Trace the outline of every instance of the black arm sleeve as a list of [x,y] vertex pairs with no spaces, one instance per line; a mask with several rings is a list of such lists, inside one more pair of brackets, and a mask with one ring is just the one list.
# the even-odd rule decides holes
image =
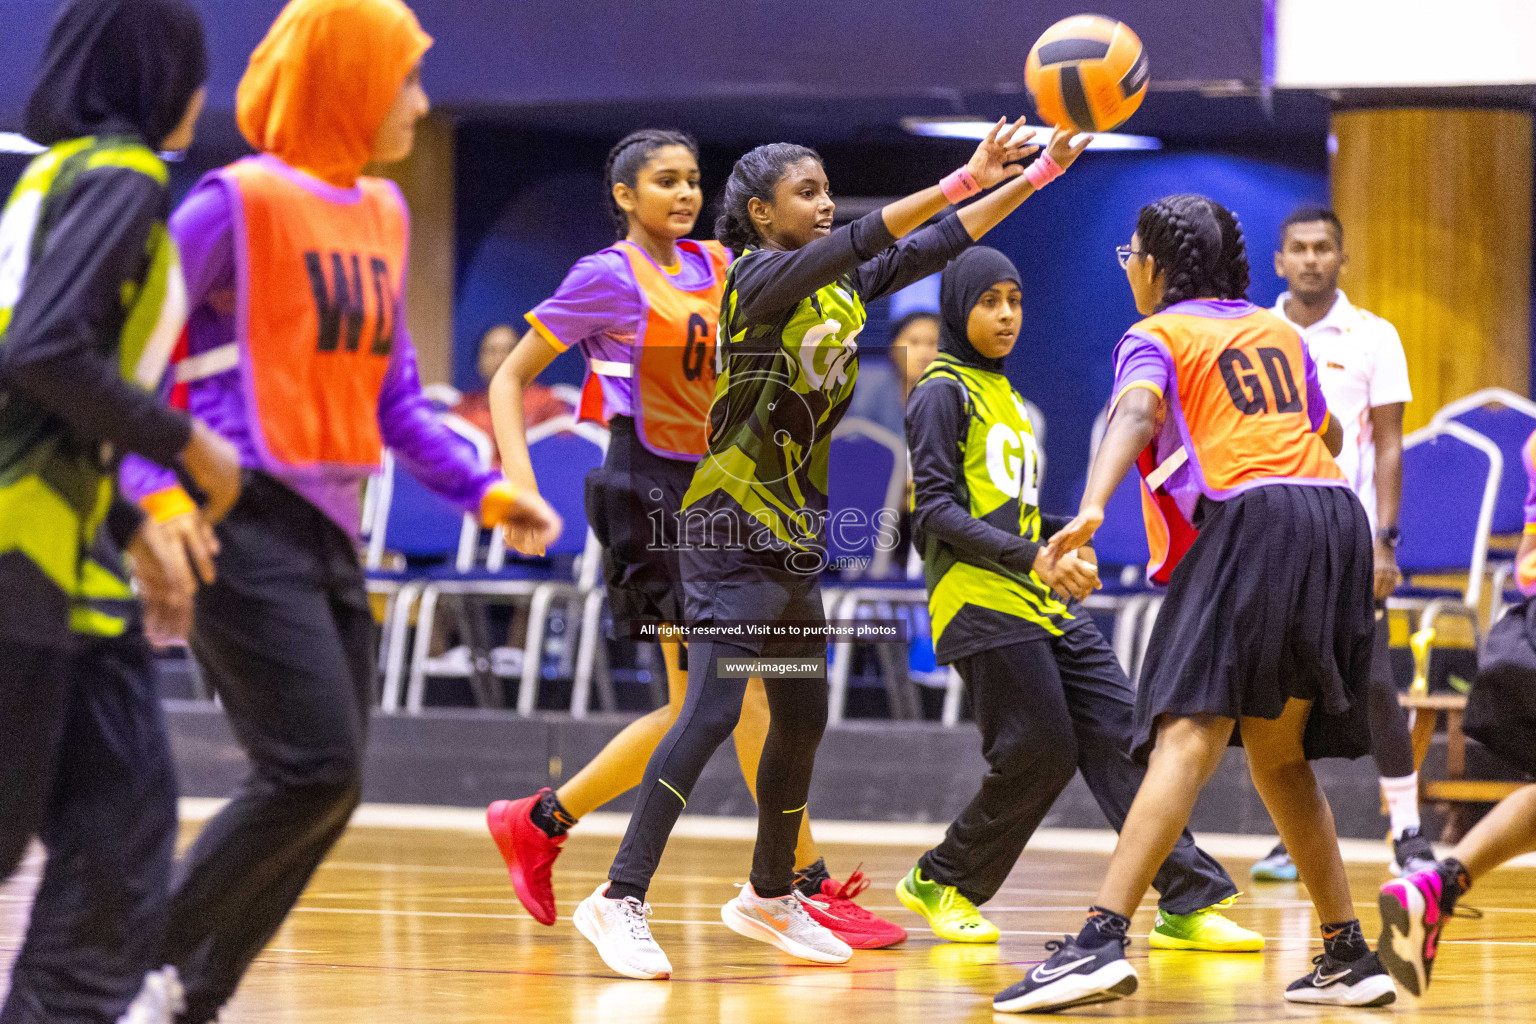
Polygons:
[[115,494],[106,516],[104,526],[119,551],[126,551],[135,535],[144,522],[146,515],[138,505],[120,494]]
[[84,437],[111,442],[121,451],[133,452],[170,467],[190,439],[191,425],[186,416],[163,407],[156,397],[122,378],[113,346],[107,350],[102,339],[122,329],[122,285],[144,271],[148,235],[164,201],[163,190],[147,176],[127,169],[107,167],[82,172],[59,210],[45,246],[30,270],[0,353],[0,381],[47,409]]
[[989,560],[1024,574],[1032,569],[1039,545],[1016,534],[1008,533],[972,516],[954,497],[954,481],[964,476],[960,452],[960,439],[966,416],[959,383],[939,377],[921,384],[910,397],[907,412],[907,436],[912,468],[914,492],[914,526],[919,531],[951,545],[959,554]]
[[761,250],[737,267],[734,278],[738,315],[750,323],[768,321],[787,312],[807,297],[873,258],[896,242],[885,225],[881,211],[877,210],[793,251]]
[[1042,542],[1048,540],[1072,521],[1074,517],[1049,514],[1042,511],[1040,515],[1040,536]]
[[911,233],[858,268],[854,276],[861,295],[867,302],[889,294],[941,270],[957,255],[974,243],[956,214],[951,214],[938,222]]

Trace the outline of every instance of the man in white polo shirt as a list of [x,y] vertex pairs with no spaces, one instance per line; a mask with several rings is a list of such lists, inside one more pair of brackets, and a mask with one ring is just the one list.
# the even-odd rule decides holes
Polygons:
[[[1296,210],[1282,222],[1274,270],[1289,285],[1272,310],[1295,327],[1310,350],[1329,409],[1342,425],[1345,443],[1336,461],[1367,511],[1375,540],[1375,596],[1379,605],[1369,704],[1372,745],[1389,811],[1396,869],[1401,874],[1434,866],[1431,844],[1419,834],[1418,784],[1406,711],[1400,707],[1391,671],[1385,600],[1402,580],[1396,563],[1404,407],[1411,397],[1405,354],[1396,329],[1385,320],[1351,304],[1336,284],[1346,259],[1341,222],[1331,210],[1310,205]],[[1296,871],[1282,844],[1252,869],[1255,879],[1295,880]]]

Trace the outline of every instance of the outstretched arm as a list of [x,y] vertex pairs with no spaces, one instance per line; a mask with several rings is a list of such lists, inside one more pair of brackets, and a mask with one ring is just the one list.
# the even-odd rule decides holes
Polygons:
[[[978,240],[1020,206],[1036,190],[1017,164],[1007,168],[1013,180],[1002,187],[964,207],[959,212],[959,218],[973,240]],[[1045,152],[1063,172],[1073,164],[1092,140],[1091,135],[1077,135],[1074,129],[1055,128]]]
[[965,558],[994,563],[1021,575],[1033,571],[1063,594],[1083,599],[1100,585],[1094,565],[1068,557],[1058,566],[1048,558],[1045,545],[996,527],[974,516],[954,498],[954,481],[965,476],[959,447],[966,417],[958,383],[938,379],[923,384],[914,393],[908,407],[907,433],[912,465],[914,497],[913,523],[920,533],[944,541]]
[[[868,300],[941,269],[950,258],[980,235],[944,221],[920,232],[916,230],[951,204],[941,185],[934,185],[902,198],[794,251],[758,251],[736,271],[736,313],[747,321],[761,322],[787,311],[809,295],[858,268],[858,290]],[[1028,152],[1033,131],[1023,130],[1023,117],[1010,124],[1001,118],[963,168],[980,189],[986,189],[1024,173],[1016,162]],[[1027,186],[1006,208],[996,207],[996,217],[981,232],[1011,211],[1033,190]],[[914,232],[909,245],[891,248],[897,241]],[[986,213],[971,216],[979,222],[990,216]]]
[[[1005,184],[932,225],[917,230],[857,269],[859,291],[866,301],[889,294],[943,269],[949,262],[1015,210],[1037,190],[1017,163],[997,165],[990,173],[997,175]],[[1070,131],[1058,129],[1053,133],[1048,153],[1063,170],[1075,161],[1092,137],[1083,136],[1075,146]],[[989,139],[978,150],[971,163],[986,155],[988,159],[1010,159],[1024,148],[1022,141],[1005,146]],[[882,208],[882,216],[898,204]]]
[[378,413],[382,438],[417,479],[444,498],[477,515],[484,526],[505,525],[510,532],[527,532],[544,545],[558,536],[562,527],[560,518],[534,490],[520,492],[476,461],[471,445],[443,423],[422,393],[414,348],[405,329],[402,309],[393,356],[380,399]]
[[1058,558],[1088,543],[1103,520],[1105,507],[1113,494],[1155,434],[1157,409],[1160,399],[1155,392],[1138,386],[1123,393],[1113,412],[1104,437],[1089,472],[1087,483],[1077,516],[1050,539],[1048,547],[1053,558]]

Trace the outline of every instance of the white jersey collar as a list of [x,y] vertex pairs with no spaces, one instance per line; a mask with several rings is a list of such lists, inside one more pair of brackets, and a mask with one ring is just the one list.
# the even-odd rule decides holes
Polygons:
[[1304,328],[1290,320],[1285,311],[1286,301],[1292,296],[1289,291],[1283,292],[1277,299],[1272,311],[1294,327],[1306,337],[1330,328],[1342,333],[1346,331],[1358,321],[1358,314],[1342,290],[1336,290],[1336,298],[1328,313],[1320,320],[1309,327]]

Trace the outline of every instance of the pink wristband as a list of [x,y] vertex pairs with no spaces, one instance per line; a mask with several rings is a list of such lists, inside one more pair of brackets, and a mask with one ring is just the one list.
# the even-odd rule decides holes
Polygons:
[[1034,189],[1039,190],[1062,174],[1063,170],[1051,157],[1048,152],[1042,150],[1036,158],[1024,171],[1024,176]]
[[979,193],[982,189],[964,165],[941,180],[940,185],[941,191],[950,204],[956,204]]

